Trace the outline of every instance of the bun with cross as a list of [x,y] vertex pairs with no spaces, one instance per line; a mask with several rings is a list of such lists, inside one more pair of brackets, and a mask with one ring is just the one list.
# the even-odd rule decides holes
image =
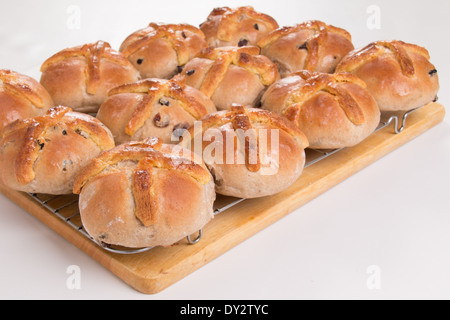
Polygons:
[[101,106],[96,117],[105,124],[111,131],[117,144],[132,141],[142,140],[149,137],[158,137],[165,143],[178,143],[183,129],[187,129],[195,122],[210,113],[217,111],[213,102],[200,91],[185,84],[183,78],[175,78],[170,80],[151,78],[132,83],[119,86],[109,91],[109,96]]
[[340,60],[349,52],[354,49],[350,33],[343,29],[315,20],[313,20],[292,26],[288,26],[276,29],[259,41],[257,45],[261,48],[261,53],[269,58],[277,64],[280,75],[282,78],[287,76],[291,73],[304,70],[327,73],[333,73]]
[[262,108],[279,114],[291,121],[304,132],[308,139],[311,149],[331,149],[354,146],[363,140],[373,132],[379,124],[380,118],[380,111],[375,100],[368,91],[364,82],[352,74],[340,73],[331,74],[305,71],[300,71],[278,81],[269,88],[262,98]]
[[381,111],[406,111],[417,108],[436,100],[439,89],[439,80],[436,68],[430,61],[430,56],[428,50],[419,46],[401,41],[392,40],[394,41],[379,41],[373,42],[363,48],[352,51],[343,59],[337,67],[337,72],[346,72],[354,74],[364,81],[367,85],[368,90],[376,100]]
[[45,115],[16,121],[5,127],[0,144],[0,166],[1,170],[0,177],[3,184],[14,190],[32,193],[55,194],[71,194],[75,175],[89,160],[104,151],[114,147],[114,141],[111,133],[102,123],[92,116],[83,113],[73,112],[70,108],[59,106],[49,109]]
[[213,205],[216,196],[212,176],[200,158],[190,151],[171,144],[163,144],[159,138],[150,138],[142,141],[125,143],[105,152],[93,159],[80,171],[75,180],[73,193],[79,194],[79,204],[82,223],[86,230],[97,242],[131,248],[162,246],[168,246],[199,230],[213,218]]
[[54,106],[53,100],[45,88],[36,80],[26,75],[7,69],[0,69],[0,131],[8,124],[21,119],[42,115],[46,113],[48,109]]
[[244,198],[254,198],[272,195],[283,191],[295,182],[302,173],[305,162],[305,150],[308,146],[308,140],[300,130],[284,118],[265,110],[234,104],[230,109],[211,114],[203,118],[201,128],[191,127],[188,135],[184,136],[180,145],[202,155],[203,159],[214,177],[216,192],[223,195]]
[[123,55],[111,48],[108,42],[98,41],[96,43],[92,43],[65,49],[53,55],[44,62],[41,67],[41,75],[40,82],[48,91],[56,105],[63,105],[69,107],[75,111],[89,113],[95,113],[106,98],[109,90],[119,85],[139,80],[139,73],[134,67]]
[[200,28],[205,35],[208,46],[214,47],[237,46],[256,46],[258,41],[270,32],[280,27],[274,18],[266,14],[256,11],[250,6],[242,6],[237,8],[219,7],[213,9],[204,22],[200,24]]
[[259,54],[259,48],[254,46],[246,46],[242,47],[228,47],[214,48],[210,47],[202,50],[198,55],[186,64],[183,70],[177,77],[185,77],[187,85],[197,88],[213,101],[218,110],[227,110],[234,103],[252,107],[258,106],[260,98],[264,91],[274,82],[279,79],[279,76],[276,65],[266,57]]
[[150,23],[148,27],[144,28],[133,33],[126,38],[121,45],[119,50],[135,67],[140,72],[141,78],[155,78],[168,79],[178,73],[182,67],[207,45],[204,34],[200,29],[188,24],[164,24]]

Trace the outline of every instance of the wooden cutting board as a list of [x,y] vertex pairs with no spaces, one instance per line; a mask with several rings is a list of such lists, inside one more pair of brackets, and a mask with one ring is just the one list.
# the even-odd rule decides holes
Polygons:
[[[259,199],[246,200],[219,214],[204,228],[201,240],[195,244],[191,244],[185,239],[169,247],[157,247],[145,252],[127,255],[106,251],[37,202],[27,194],[14,191],[0,185],[1,192],[28,212],[90,256],[137,291],[147,294],[153,294],[163,290],[224,253],[235,246],[344,180],[350,176],[441,122],[445,115],[445,108],[437,103],[432,103],[415,111],[407,117],[405,130],[395,135],[394,124],[377,131],[357,146],[344,149],[306,168],[298,181],[288,189],[281,193],[273,196]],[[73,206],[77,207],[76,198]]]

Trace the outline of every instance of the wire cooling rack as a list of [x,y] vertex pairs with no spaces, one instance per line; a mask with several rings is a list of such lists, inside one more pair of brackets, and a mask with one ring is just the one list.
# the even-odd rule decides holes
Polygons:
[[[144,252],[152,249],[152,247],[138,248],[127,248],[111,245],[97,241],[88,234],[83,227],[80,214],[77,195],[50,195],[31,193],[29,195],[42,206],[47,209],[50,213],[55,215],[70,226],[101,247],[105,250],[115,253],[126,254],[134,254]],[[395,135],[401,133],[404,129],[406,125],[406,120],[408,116],[419,108],[416,108],[399,115],[399,114],[384,115],[380,123],[375,132],[384,128],[393,123]],[[343,148],[338,149],[326,150],[307,149],[306,156],[305,168],[310,166],[342,150]],[[216,201],[214,208],[214,215],[224,212],[246,200],[242,198],[220,197],[220,201]],[[190,244],[194,244],[200,241],[203,233],[202,228],[194,238],[193,235],[187,236],[187,240]]]

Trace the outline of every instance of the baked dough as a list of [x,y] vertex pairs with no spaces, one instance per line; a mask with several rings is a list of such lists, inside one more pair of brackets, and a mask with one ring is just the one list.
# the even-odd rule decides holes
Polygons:
[[210,113],[217,111],[213,102],[200,91],[185,84],[182,78],[168,80],[155,78],[142,80],[137,82],[116,87],[109,92],[109,96],[101,106],[96,117],[105,124],[111,131],[117,144],[132,141],[139,141],[151,137],[158,137],[165,143],[178,143],[178,139],[182,134],[182,129],[187,129],[195,122]]
[[58,106],[50,109],[45,115],[16,121],[5,127],[0,145],[0,177],[3,184],[14,190],[32,193],[55,194],[55,195],[72,193],[73,182],[76,173],[87,161],[101,152],[114,147],[113,137],[108,129],[95,118],[87,114],[75,112],[66,107]]
[[352,74],[338,73],[333,74],[310,72],[305,70],[293,74],[280,80],[270,87],[262,98],[262,108],[274,112],[287,118],[300,128],[306,135],[311,149],[333,149],[353,146],[359,143],[374,131],[380,122],[380,112],[375,100],[367,90],[364,82]]
[[220,7],[214,8],[204,22],[200,24],[200,28],[205,35],[208,45],[213,47],[236,46],[247,46],[245,45],[255,46],[259,40],[272,31],[279,27],[278,23],[269,15],[255,11],[253,7],[249,6],[236,7],[238,8]]
[[275,64],[266,57],[259,54],[259,48],[254,46],[245,46],[243,47],[228,47],[214,48],[210,47],[203,50],[195,58],[188,62],[183,70],[178,76],[183,76],[186,80],[186,84],[200,90],[208,97],[212,100],[218,110],[228,110],[233,103],[254,107],[259,105],[261,95],[263,94],[267,87],[280,78]]
[[184,65],[196,55],[199,51],[207,46],[204,34],[201,30],[193,26],[186,24],[164,24],[150,23],[148,27],[137,31],[128,36],[121,45],[119,50],[134,66],[140,73],[142,79],[147,78],[154,78],[169,79],[179,72]]
[[230,110],[219,111],[204,118],[200,127],[192,126],[179,144],[183,147],[192,150],[203,157],[203,159],[214,177],[217,193],[228,196],[243,198],[255,198],[272,195],[283,191],[295,182],[302,173],[305,162],[305,149],[308,145],[308,140],[300,130],[284,118],[268,111],[234,104]]
[[261,49],[261,54],[265,55],[277,64],[279,72],[281,77],[285,77],[294,72],[304,70],[328,73],[333,73],[340,60],[349,52],[354,49],[350,33],[341,28],[326,24],[321,21],[314,20],[291,26],[283,27],[271,32],[264,38],[259,41],[258,45]]
[[56,105],[63,105],[69,107],[75,111],[89,113],[95,113],[106,98],[109,90],[119,85],[131,82],[136,82],[139,78],[139,73],[129,61],[121,54],[110,47],[109,43],[102,41],[96,42],[62,50],[49,58],[41,66],[41,74],[40,83],[47,89]]
[[54,106],[52,98],[43,86],[36,80],[28,76],[11,70],[1,69],[0,72],[0,132],[8,124],[21,119],[42,115],[46,113],[48,109]]
[[89,162],[79,173],[74,183],[74,193],[79,195],[79,205],[82,222],[85,229],[96,242],[133,248],[161,246],[168,246],[200,229],[213,218],[213,204],[215,200],[214,183],[211,175],[200,159],[188,150],[182,150],[179,146],[163,144],[160,139],[151,138],[141,142],[128,142],[103,153]]
[[394,40],[395,41],[381,41],[373,42],[361,49],[355,50],[348,54],[340,63],[337,68],[337,72],[348,72],[354,74],[366,82],[367,88],[376,100],[381,111],[406,111],[420,107],[437,99],[437,94],[439,90],[439,80],[436,68],[430,61],[430,56],[428,51],[424,48],[416,45]]

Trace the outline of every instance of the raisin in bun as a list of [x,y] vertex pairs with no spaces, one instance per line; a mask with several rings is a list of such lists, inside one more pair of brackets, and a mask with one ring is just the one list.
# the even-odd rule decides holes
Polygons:
[[180,69],[202,49],[208,46],[207,45],[204,34],[201,30],[193,26],[186,24],[162,24],[150,23],[148,27],[137,31],[128,36],[121,45],[119,50],[134,66],[139,71],[142,78],[157,78],[168,79],[178,73]]
[[346,30],[329,25],[319,21],[309,21],[293,26],[282,27],[272,32],[264,38],[259,41],[258,45],[261,49],[261,54],[265,55],[277,64],[279,71],[281,77],[285,77],[291,73],[304,70],[328,73],[333,73],[340,60],[349,52],[354,49],[352,42],[351,36]]
[[206,115],[217,110],[211,100],[198,90],[186,85],[182,78],[169,80],[163,79],[147,79],[117,87],[109,91],[109,96],[101,106],[96,117],[110,129],[114,137],[116,144],[132,141],[139,141],[151,137],[158,137],[165,143],[178,143],[180,134],[179,129],[186,129]]
[[215,47],[256,45],[259,40],[270,32],[278,28],[278,23],[271,16],[255,11],[253,7],[249,6],[236,7],[238,8],[220,7],[213,9],[207,18],[199,27],[204,33],[209,46]]
[[114,142],[110,131],[95,118],[87,114],[75,112],[66,107],[58,106],[50,109],[45,115],[16,121],[6,127],[1,140],[0,165],[1,170],[0,177],[3,184],[8,187],[15,190],[32,193],[55,194],[72,194],[73,180],[78,170],[85,165],[87,161],[101,152],[114,147]]
[[366,88],[365,83],[354,75],[341,73],[330,74],[305,71],[300,71],[280,80],[270,87],[262,98],[262,108],[275,112],[287,118],[300,128],[307,135],[310,149],[332,149],[353,146],[360,142],[373,132],[379,124],[380,118],[380,112],[376,102]]
[[299,177],[303,171],[305,160],[305,148],[309,145],[305,135],[296,127],[284,118],[268,111],[255,108],[250,108],[239,105],[233,105],[231,109],[218,112],[207,116],[203,119],[202,124],[190,128],[188,134],[184,135],[180,145],[202,155],[205,162],[214,177],[217,193],[228,196],[243,198],[255,198],[272,195],[281,192],[293,184]]
[[53,107],[53,101],[51,97],[44,87],[36,80],[26,75],[11,70],[3,69],[0,72],[0,132],[7,125],[17,120],[41,115],[45,114],[49,108]]
[[340,72],[349,72],[357,76],[366,82],[368,90],[375,98],[381,111],[405,111],[417,108],[436,100],[439,87],[439,81],[436,68],[430,61],[430,57],[429,53],[425,48],[412,44],[406,43],[402,41],[378,41],[372,43],[361,49],[355,50],[348,54],[340,63],[336,70]]
[[279,79],[279,76],[276,65],[266,57],[259,54],[259,48],[252,46],[246,46],[244,47],[228,47],[214,48],[210,47],[203,50],[195,58],[188,62],[183,70],[179,75],[185,77],[186,84],[198,89],[211,99],[219,110],[226,110],[234,103],[255,107],[259,105],[260,97],[270,84]]
[[41,65],[41,76],[40,83],[47,89],[56,105],[62,105],[67,106],[78,112],[95,113],[103,101],[107,98],[107,94],[110,89],[122,84],[137,81],[139,78],[139,73],[129,61],[120,53],[112,49],[107,42],[100,41],[62,50],[49,58]]
[[132,248],[143,247],[168,246],[200,229],[213,218],[213,205],[216,196],[212,176],[199,158],[189,151],[174,145],[163,144],[160,139],[151,138],[141,142],[131,142],[123,144],[103,153],[89,162],[78,174],[74,186],[74,193],[79,195],[79,205],[83,228],[98,242]]

